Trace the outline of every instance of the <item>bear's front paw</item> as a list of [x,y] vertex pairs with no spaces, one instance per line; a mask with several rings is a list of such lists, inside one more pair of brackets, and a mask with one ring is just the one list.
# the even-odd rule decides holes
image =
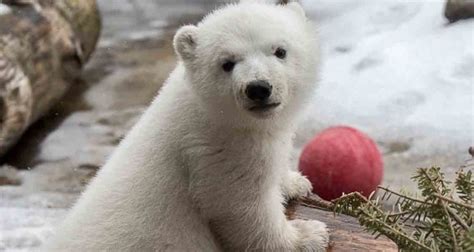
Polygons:
[[297,251],[306,252],[321,252],[326,251],[329,241],[329,234],[326,225],[322,222],[315,220],[294,220],[290,223],[298,230],[298,238]]
[[312,189],[312,186],[310,181],[304,176],[299,172],[295,171],[289,171],[286,177],[283,178],[282,190],[283,196],[284,196],[286,200],[297,198],[302,196],[306,196],[311,193]]

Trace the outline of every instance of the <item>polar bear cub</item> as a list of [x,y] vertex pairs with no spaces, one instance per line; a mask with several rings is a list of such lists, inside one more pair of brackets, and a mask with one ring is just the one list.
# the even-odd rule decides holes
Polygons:
[[44,249],[48,251],[295,251],[324,251],[328,241],[328,235],[325,225],[319,221],[287,220],[284,214],[283,200],[310,193],[311,187],[309,181],[299,173],[288,168],[296,122],[315,87],[315,79],[318,62],[318,47],[314,31],[299,4],[277,5],[254,2],[227,5],[211,13],[196,26],[190,25],[180,28],[174,38],[174,46],[180,60],[158,96],[98,173]]

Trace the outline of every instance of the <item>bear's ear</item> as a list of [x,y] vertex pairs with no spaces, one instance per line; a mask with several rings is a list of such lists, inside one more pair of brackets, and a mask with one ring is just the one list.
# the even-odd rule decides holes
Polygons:
[[195,55],[195,49],[197,45],[197,32],[198,28],[193,25],[187,25],[180,28],[176,33],[174,37],[173,43],[176,53],[180,56],[182,60],[191,60]]
[[307,17],[306,16],[305,12],[303,8],[298,2],[294,1],[287,3],[285,6],[293,11],[294,11],[300,15],[300,16],[305,17]]

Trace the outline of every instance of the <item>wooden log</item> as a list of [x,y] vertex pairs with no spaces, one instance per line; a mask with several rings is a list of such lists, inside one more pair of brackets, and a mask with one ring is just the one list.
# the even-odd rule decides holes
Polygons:
[[83,64],[87,61],[94,49],[100,33],[100,18],[95,0],[1,0],[0,5],[0,156],[4,154],[18,139],[28,126],[48,111],[62,96],[79,74]]
[[300,202],[292,201],[287,208],[287,216],[291,219],[310,219],[322,221],[327,224],[330,234],[330,245],[327,251],[336,252],[358,251],[363,252],[370,251],[379,252],[394,252],[398,251],[397,245],[392,241],[382,236],[376,239],[371,234],[367,232],[360,226],[355,218],[341,214],[337,215],[330,211],[320,209],[313,207],[309,207],[299,203]]

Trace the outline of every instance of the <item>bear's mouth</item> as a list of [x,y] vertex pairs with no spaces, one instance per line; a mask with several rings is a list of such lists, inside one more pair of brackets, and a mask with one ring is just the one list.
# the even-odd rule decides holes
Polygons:
[[266,103],[262,104],[257,104],[253,106],[252,106],[247,110],[251,111],[258,112],[263,112],[268,111],[277,107],[281,104],[279,103]]

